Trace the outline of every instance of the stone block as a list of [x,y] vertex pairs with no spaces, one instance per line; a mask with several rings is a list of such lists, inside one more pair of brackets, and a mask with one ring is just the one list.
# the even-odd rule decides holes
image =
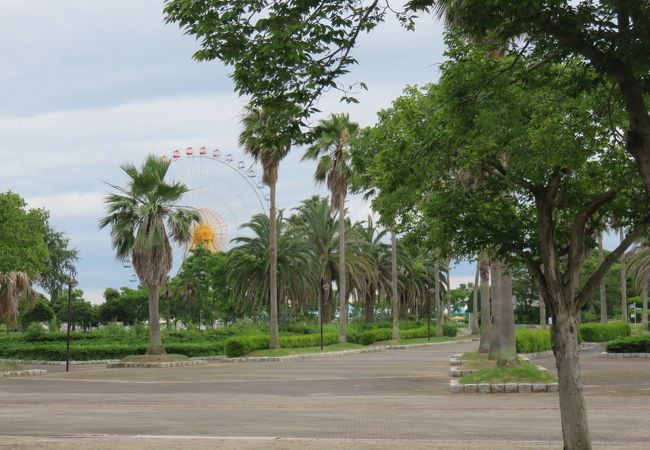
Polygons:
[[518,392],[521,393],[531,393],[532,391],[532,384],[528,383],[519,383],[518,386]]
[[518,391],[518,384],[516,383],[507,383],[504,385],[504,389],[505,393],[517,393]]
[[468,393],[477,393],[478,390],[477,385],[478,384],[467,384],[463,385],[463,392]]
[[543,392],[547,392],[547,384],[536,383],[532,385],[532,392],[536,393]]
[[491,384],[491,393],[503,393],[505,392],[505,388],[504,384]]
[[450,383],[449,389],[450,393],[462,393],[464,388],[464,386],[459,384],[460,383],[454,381],[453,379]]
[[559,388],[558,383],[549,383],[548,386],[548,392],[558,392],[559,390]]
[[482,393],[487,394],[491,393],[491,391],[490,384],[486,383],[481,383],[479,384],[478,385],[478,393]]

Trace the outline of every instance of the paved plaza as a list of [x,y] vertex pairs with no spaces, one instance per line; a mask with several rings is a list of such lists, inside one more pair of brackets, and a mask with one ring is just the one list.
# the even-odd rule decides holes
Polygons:
[[[449,449],[561,448],[558,394],[448,394],[448,357],[458,352],[476,350],[474,343],[452,343],[418,348],[295,361],[235,363],[213,362],[206,366],[159,369],[107,369],[102,366],[73,366],[70,374],[49,366],[45,377],[0,379],[0,448],[159,448],[312,449],[379,448]],[[650,359],[607,359],[600,357],[602,346],[583,351],[581,359],[592,437],[597,448],[650,448]],[[554,360],[550,357],[535,361],[554,372]]]

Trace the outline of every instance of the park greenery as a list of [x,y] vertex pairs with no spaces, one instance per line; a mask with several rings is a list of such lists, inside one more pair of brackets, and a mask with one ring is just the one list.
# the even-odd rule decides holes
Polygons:
[[[103,331],[73,334],[78,359],[172,352],[187,355],[242,355],[281,348],[317,347],[321,342],[317,321],[324,323],[324,345],[368,345],[379,341],[429,337],[429,319],[434,319],[437,337],[456,335],[450,316],[466,308],[480,318],[479,352],[493,365],[481,380],[507,381],[508,373],[536,377],[516,353],[553,350],[556,359],[564,446],[571,449],[592,448],[579,365],[579,341],[609,341],[611,351],[648,351],[647,336],[631,336],[629,305],[641,303],[641,321],[646,327],[650,256],[647,239],[650,221],[650,116],[648,109],[650,55],[645,47],[650,37],[650,7],[644,2],[473,0],[410,0],[401,10],[387,1],[327,0],[319,2],[230,0],[165,0],[164,17],[198,40],[198,61],[220,60],[231,68],[236,91],[247,98],[239,144],[263,167],[263,181],[271,189],[269,214],[252,217],[230,251],[219,254],[196,248],[172,277],[170,240],[188,243],[197,212],[177,206],[188,187],[165,179],[169,162],[149,156],[141,168],[124,164],[130,183],[107,197],[107,214],[99,224],[110,229],[117,259],[131,263],[141,283],[137,288],[106,289],[104,305],[87,307],[81,291],[74,290],[75,322],[81,330],[108,324]],[[63,235],[49,228],[45,210],[27,210],[20,196],[10,192],[0,195],[0,240],[10,243],[0,254],[0,318],[10,327],[21,324],[28,332],[2,335],[4,353],[59,360],[64,348],[57,324],[62,318],[62,292],[77,255]],[[424,86],[408,86],[389,108],[379,111],[376,124],[362,129],[345,114],[332,114],[314,124],[318,102],[326,91],[339,91],[344,102],[358,102],[354,95],[367,85],[342,81],[357,61],[353,54],[360,35],[371,31],[393,13],[407,29],[416,27],[415,14],[432,14],[446,21],[446,61],[440,66],[440,78]],[[326,183],[332,196],[307,198],[293,211],[276,210],[278,167],[289,152],[301,150],[318,162],[314,180]],[[345,200],[349,192],[366,195],[380,221],[353,222],[346,213]],[[452,291],[449,270],[452,260],[477,261],[476,282]],[[617,229],[621,240],[611,252],[602,250],[602,234]],[[40,299],[30,285],[38,281],[51,297]],[[538,330],[515,329],[515,322],[538,324]],[[51,322],[52,333],[47,333],[30,322]],[[129,332],[110,322],[130,324]]]

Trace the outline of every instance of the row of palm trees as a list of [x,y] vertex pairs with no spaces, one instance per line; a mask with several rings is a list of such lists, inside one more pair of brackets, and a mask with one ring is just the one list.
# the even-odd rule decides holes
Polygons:
[[[340,233],[341,224],[339,212],[330,205],[327,198],[315,196],[306,200],[288,217],[281,212],[276,219],[277,265],[277,300],[291,313],[302,315],[320,308],[324,324],[332,320],[336,306],[331,295],[335,290],[345,300],[338,310],[340,327],[343,311],[347,312],[350,301],[363,310],[365,323],[373,322],[376,307],[392,296],[392,247],[381,239],[387,234],[377,226],[370,217],[364,222],[343,221],[344,234]],[[233,240],[238,246],[231,251],[229,257],[229,284],[236,298],[246,307],[269,307],[272,301],[270,289],[270,260],[269,217],[260,213],[242,227],[250,232]],[[424,316],[432,299],[446,289],[447,269],[429,255],[416,253],[399,245],[397,255],[398,265],[397,278],[398,308],[392,313],[398,318],[412,314]],[[340,248],[347,248],[347,256],[341,266]],[[345,277],[347,282],[344,293],[341,280]],[[342,236],[347,245],[341,247]]]

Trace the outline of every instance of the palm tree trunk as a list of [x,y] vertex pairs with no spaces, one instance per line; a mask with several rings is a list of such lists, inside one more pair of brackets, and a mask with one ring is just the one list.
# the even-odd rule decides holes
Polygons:
[[269,213],[270,217],[269,235],[270,263],[270,329],[270,348],[275,349],[280,348],[279,335],[278,312],[277,271],[277,251],[276,194],[276,186],[277,182],[274,178],[270,184],[270,209]]
[[473,312],[471,319],[470,326],[472,335],[479,333],[478,310],[478,295],[479,273],[479,268],[480,262],[477,258],[477,263],[475,275],[473,294],[472,312]]
[[516,340],[515,329],[514,312],[512,298],[512,279],[507,266],[501,264],[501,293],[499,319],[500,317],[499,344],[497,359],[497,367],[509,367],[517,364]]
[[150,340],[149,345],[146,351],[146,354],[153,355],[158,355],[167,353],[162,343],[160,330],[159,301],[159,286],[148,285],[149,309],[149,320]]
[[343,343],[347,342],[346,330],[348,315],[347,300],[345,254],[346,249],[345,234],[345,193],[341,192],[339,196],[339,276],[340,318],[339,325],[339,342]]
[[[626,280],[625,253],[621,257],[621,306],[622,310],[621,312],[622,316],[622,320],[624,323],[628,322],[627,294]],[[625,237],[625,233],[623,228],[621,226],[620,231],[620,240],[623,241]]]
[[331,303],[332,281],[329,276],[324,276],[322,283],[323,291],[323,303],[321,315],[322,315],[322,320],[324,324],[329,324],[331,321]]
[[491,311],[490,302],[489,271],[489,261],[484,255],[480,255],[479,258],[480,286],[481,308],[480,335],[479,352],[485,353],[489,352],[490,344]]
[[392,247],[391,262],[391,267],[392,305],[392,340],[400,340],[399,303],[397,284],[397,240],[395,232],[391,230],[391,243]]
[[368,291],[365,294],[365,300],[364,323],[369,324],[374,322],[374,299],[375,295],[374,291],[374,287],[371,283],[368,287]]
[[[606,283],[604,276],[599,286],[600,292],[600,323],[607,323],[608,321],[607,303],[606,294]],[[599,266],[604,262],[603,239],[602,232],[598,232],[598,252]]]
[[434,303],[436,311],[436,336],[443,336],[443,315],[441,302],[440,287],[440,265],[438,260],[436,259],[434,266]]
[[646,282],[643,287],[641,296],[642,298],[642,319],[643,329],[647,329],[648,319],[648,283]]
[[501,326],[501,305],[500,305],[502,298],[501,289],[502,285],[501,278],[501,263],[495,260],[491,265],[491,293],[492,301],[491,305],[492,317],[492,321],[490,331],[490,346],[488,359],[492,360],[496,360],[499,354],[500,348]]

